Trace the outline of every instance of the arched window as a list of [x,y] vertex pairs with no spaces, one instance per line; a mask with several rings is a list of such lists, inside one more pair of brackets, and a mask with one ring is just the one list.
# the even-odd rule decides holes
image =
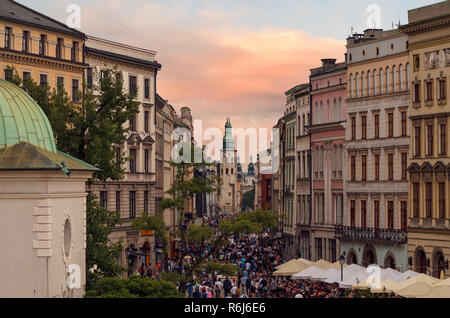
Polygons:
[[397,92],[398,78],[397,69],[395,65],[394,65],[392,69],[393,81],[392,79],[393,84],[392,88],[392,92]]
[[388,66],[386,69],[386,93],[390,93],[391,91],[391,78],[390,69]]
[[328,98],[327,102],[326,117],[324,118],[324,122],[330,122],[331,120],[331,112],[330,101]]
[[349,94],[350,98],[353,98],[353,90],[354,86],[353,79],[353,74],[350,74],[349,83],[350,83]]
[[319,119],[318,123],[323,123],[324,117],[324,108],[323,101],[320,101],[319,114]]
[[408,91],[410,88],[410,65],[408,62],[406,65],[406,87]]
[[337,164],[338,150],[336,145],[334,145],[333,150],[333,156],[332,165],[333,177],[335,178],[337,176],[337,172],[338,168]]
[[377,95],[379,93],[378,82],[379,82],[377,77],[377,73],[376,68],[373,72],[374,86],[374,95]]
[[380,69],[379,72],[379,77],[378,75],[380,88],[379,92],[380,94],[384,94],[385,93],[384,82],[385,82],[384,79],[384,74],[383,69]]
[[368,91],[367,94],[369,96],[373,95],[372,94],[373,86],[372,88],[373,82],[371,75],[371,73],[369,70],[367,73],[367,79],[368,77],[367,82],[368,87],[367,90]]
[[338,160],[338,173],[340,177],[342,176],[343,164],[343,147],[342,143],[339,147]]
[[336,98],[334,98],[333,103],[333,121],[335,122],[339,121],[338,114],[338,107]]
[[358,88],[359,84],[358,86],[359,79],[359,75],[357,72],[355,75],[354,87],[355,85],[355,97],[358,97],[359,95],[359,90]]
[[318,122],[318,114],[319,108],[317,100],[315,103],[315,107],[313,111],[313,120],[314,124],[317,124]]
[[364,97],[365,95],[365,90],[364,92],[365,87],[364,82],[365,78],[365,74],[363,71],[361,74],[361,81],[360,79],[361,86],[360,84],[361,88],[360,86],[361,91],[361,95],[359,96]]
[[399,66],[398,76],[399,74],[398,79],[399,84],[398,88],[399,87],[398,91],[400,91],[400,92],[404,90],[404,86],[403,83],[404,79],[404,75],[403,73],[404,71],[403,66],[401,63]]
[[338,104],[338,121],[342,121],[343,119],[343,114],[342,99],[343,98],[339,97]]

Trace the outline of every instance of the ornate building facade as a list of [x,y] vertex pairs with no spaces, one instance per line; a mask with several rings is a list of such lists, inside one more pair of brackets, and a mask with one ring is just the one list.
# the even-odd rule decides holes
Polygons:
[[346,149],[346,189],[344,226],[338,227],[336,235],[341,239],[342,252],[346,252],[347,263],[358,263],[364,266],[375,264],[404,271],[408,270],[406,262],[406,232],[408,195],[407,164],[409,148],[409,132],[408,125],[409,107],[409,87],[408,36],[397,29],[386,31],[375,29],[370,29],[361,34],[356,34],[347,39],[348,82]]
[[296,173],[295,177],[296,189],[296,223],[297,231],[296,235],[297,247],[297,257],[307,259],[311,259],[311,251],[310,247],[311,241],[310,223],[311,217],[311,150],[311,134],[307,128],[310,124],[310,83],[300,85],[294,94],[296,100],[297,110],[296,109],[297,117],[296,148]]
[[415,271],[430,274],[438,278],[443,271],[449,277],[450,241],[450,165],[448,136],[450,132],[449,128],[450,124],[449,120],[450,106],[448,97],[450,68],[450,2],[447,1],[409,11],[409,24],[400,27],[409,37],[409,61],[411,65],[410,92],[410,126],[411,144],[409,168],[410,180],[409,186],[408,233],[408,256],[409,264]]
[[84,59],[84,48],[85,34],[69,27],[64,24],[11,0],[6,0],[1,2],[0,13],[0,77],[8,80],[12,77],[12,73],[6,67],[14,67],[23,81],[30,78],[39,85],[48,85],[52,88],[57,87],[57,83],[61,83],[74,102],[78,102],[78,94],[82,89],[85,66]]
[[[85,60],[88,65],[86,79],[88,88],[96,80],[100,79],[104,72],[116,66],[122,73],[124,85],[128,92],[135,94],[135,99],[139,104],[139,113],[128,124],[129,131],[126,142],[122,145],[115,145],[118,152],[131,159],[123,166],[125,170],[123,179],[115,181],[110,180],[104,183],[98,182],[88,187],[88,190],[100,200],[101,205],[113,211],[120,211],[121,223],[111,235],[111,240],[115,241],[122,240],[125,248],[118,259],[119,263],[130,266],[132,273],[142,265],[155,265],[156,258],[154,237],[132,229],[131,224],[132,220],[143,213],[154,215],[157,211],[157,198],[162,199],[164,170],[164,146],[162,121],[157,122],[156,113],[156,76],[161,67],[156,61],[156,52],[89,36],[86,42],[86,55]],[[157,123],[159,127],[159,134],[155,133]],[[159,113],[161,113],[163,105],[159,105]],[[160,172],[157,179],[156,170]]]
[[322,259],[332,262],[336,262],[339,256],[339,243],[335,238],[335,225],[342,224],[343,212],[344,170],[343,160],[345,133],[345,125],[346,73],[346,63],[336,63],[336,59],[322,59],[322,66],[311,70],[310,85],[312,123],[307,128],[311,134],[312,160],[312,198],[311,233],[310,241],[311,249],[311,259],[315,261]]

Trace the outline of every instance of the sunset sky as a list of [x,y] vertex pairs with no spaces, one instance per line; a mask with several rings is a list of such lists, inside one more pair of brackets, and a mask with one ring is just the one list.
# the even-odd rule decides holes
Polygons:
[[285,100],[284,92],[296,85],[308,81],[309,69],[320,65],[320,58],[337,58],[339,62],[344,60],[345,42],[353,27],[355,32],[360,32],[367,28],[366,20],[370,14],[365,11],[370,4],[380,5],[382,28],[388,29],[399,22],[407,24],[407,10],[437,2],[429,0],[386,0],[382,1],[338,0],[305,1],[301,0],[125,0],[38,0],[20,0],[19,2],[65,23],[68,16],[66,9],[69,4],[75,3],[81,6],[81,31],[87,34],[157,51],[157,59],[162,65],[162,70],[158,76],[158,93],[172,104],[177,111],[184,106],[191,107],[194,119],[202,119],[205,127],[217,127],[223,129],[226,117],[230,116],[234,128],[271,128],[284,111]]

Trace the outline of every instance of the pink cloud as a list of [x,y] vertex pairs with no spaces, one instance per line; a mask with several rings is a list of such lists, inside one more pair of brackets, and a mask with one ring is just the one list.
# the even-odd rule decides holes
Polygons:
[[[231,116],[233,127],[250,128],[272,128],[284,111],[285,99],[284,92],[296,85],[308,81],[309,69],[320,65],[320,59],[329,57],[343,60],[345,49],[345,42],[327,38],[315,38],[300,30],[270,27],[259,30],[253,30],[228,24],[226,16],[221,12],[204,10],[197,13],[196,23],[184,23],[185,12],[181,8],[169,8],[145,2],[133,5],[134,9],[130,9],[127,1],[115,0],[113,6],[100,9],[92,4],[89,8],[83,8],[83,28],[86,33],[158,51],[157,59],[164,66],[158,77],[158,93],[166,99],[177,109],[186,106],[191,107],[194,119],[202,119],[205,127],[216,127],[223,128],[226,116]],[[135,10],[131,13],[121,14],[123,10]]]

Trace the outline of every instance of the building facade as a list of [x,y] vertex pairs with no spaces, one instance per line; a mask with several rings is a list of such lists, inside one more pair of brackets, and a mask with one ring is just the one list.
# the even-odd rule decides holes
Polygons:
[[322,66],[311,70],[310,81],[311,87],[310,94],[312,122],[307,128],[311,134],[312,160],[312,210],[310,246],[312,260],[316,261],[322,259],[335,263],[339,257],[339,243],[335,238],[335,226],[342,224],[343,214],[344,170],[343,160],[346,122],[345,117],[346,107],[345,103],[346,95],[346,63],[336,63],[336,59],[322,59]]
[[409,37],[409,62],[411,66],[410,89],[410,127],[411,143],[409,167],[410,181],[409,185],[408,234],[408,263],[413,270],[439,277],[443,271],[448,278],[450,273],[448,263],[450,256],[450,214],[449,210],[450,186],[450,165],[448,136],[450,124],[449,120],[450,108],[448,93],[450,69],[450,2],[447,1],[409,11],[409,24],[400,27]]
[[62,85],[74,102],[79,102],[78,97],[81,90],[86,66],[84,62],[84,48],[85,34],[69,27],[64,24],[11,0],[4,0],[0,8],[0,77],[9,81],[13,74],[7,67],[13,67],[24,83],[29,78],[41,86],[48,85],[52,88],[56,88],[58,83]]
[[[129,129],[124,145],[115,145],[117,151],[131,159],[122,167],[124,170],[123,179],[98,182],[88,186],[88,190],[100,200],[101,205],[112,211],[120,211],[121,223],[116,228],[109,238],[113,241],[123,240],[124,250],[118,258],[119,263],[130,268],[130,272],[135,272],[142,264],[146,266],[155,265],[156,258],[154,237],[132,229],[131,224],[133,219],[144,213],[154,216],[157,211],[157,198],[161,199],[163,195],[164,159],[164,148],[162,120],[157,121],[156,114],[156,76],[161,67],[156,61],[156,52],[89,36],[86,42],[86,54],[85,61],[88,65],[86,79],[88,88],[91,84],[100,89],[94,81],[98,81],[106,71],[115,67],[122,72],[124,87],[130,94],[135,94],[135,99],[139,104],[139,112],[127,125]],[[159,134],[155,133],[157,123]],[[163,106],[159,105],[159,114]],[[156,174],[157,168],[159,172],[158,179]]]
[[310,83],[300,85],[294,94],[297,107],[296,114],[297,118],[296,145],[296,173],[295,177],[296,189],[296,223],[297,231],[296,235],[297,247],[297,258],[311,259],[311,251],[310,247],[311,241],[310,223],[311,217],[311,152],[311,134],[307,128],[310,124]]
[[342,243],[342,251],[346,253],[348,263],[356,262],[365,266],[374,264],[403,271],[407,271],[407,254],[406,235],[408,194],[407,165],[409,146],[409,131],[408,126],[409,106],[409,87],[408,36],[397,29],[386,31],[375,29],[368,29],[362,35],[356,34],[347,39],[348,81],[346,152],[346,172],[345,225],[336,229]]
[[0,137],[0,246],[2,253],[2,261],[0,261],[0,298],[39,298],[84,297],[86,282],[86,200],[85,183],[98,169],[57,150],[50,123],[41,108],[20,88],[0,78],[0,126],[4,132]]

